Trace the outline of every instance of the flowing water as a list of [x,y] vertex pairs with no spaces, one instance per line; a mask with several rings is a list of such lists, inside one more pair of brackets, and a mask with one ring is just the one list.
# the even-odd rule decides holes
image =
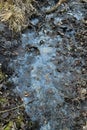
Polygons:
[[[14,90],[21,97],[25,105],[25,110],[30,117],[32,121],[38,121],[40,126],[40,130],[72,130],[73,123],[75,118],[79,115],[79,109],[77,112],[69,107],[72,107],[70,106],[71,105],[65,102],[65,98],[70,97],[68,98],[73,98],[77,95],[76,94],[74,90],[76,85],[79,80],[81,81],[82,80],[86,78],[81,73],[82,68],[85,64],[85,59],[80,56],[79,51],[82,52],[83,48],[79,45],[75,38],[76,29],[74,28],[72,20],[69,24],[69,19],[73,19],[79,23],[84,17],[83,7],[81,10],[82,5],[77,4],[77,6],[75,2],[72,2],[72,10],[69,5],[66,8],[66,12],[63,14],[55,14],[57,13],[46,15],[46,16],[39,31],[36,31],[38,30],[32,28],[23,33],[21,37],[22,44],[19,46],[18,50],[18,54],[17,58],[16,58],[10,62],[10,67],[13,67],[15,71],[13,75],[10,79],[14,82],[15,86],[16,86]],[[31,21],[35,25],[39,24],[39,20],[40,19],[36,18]],[[65,23],[63,24],[64,19]],[[63,7],[61,8],[64,8],[64,4]],[[82,108],[85,109],[85,107]]]

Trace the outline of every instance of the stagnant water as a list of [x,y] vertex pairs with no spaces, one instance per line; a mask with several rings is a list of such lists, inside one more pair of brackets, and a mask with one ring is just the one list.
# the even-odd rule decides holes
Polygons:
[[[65,97],[69,97],[74,98],[76,94],[73,90],[74,89],[73,87],[78,80],[83,78],[81,74],[81,66],[85,66],[85,62],[82,57],[76,56],[76,57],[72,55],[72,50],[76,51],[76,54],[78,49],[82,50],[83,48],[80,47],[77,43],[75,39],[75,30],[72,25],[73,24],[62,24],[62,22],[66,19],[74,19],[80,22],[84,17],[84,14],[82,8],[81,10],[81,5],[72,2],[72,8],[69,6],[66,7],[66,13],[61,15],[57,15],[56,13],[48,15],[45,18],[45,22],[42,22],[42,27],[38,31],[34,29],[30,29],[23,33],[21,39],[22,43],[21,47],[18,48],[18,54],[17,58],[11,61],[10,66],[12,66],[13,67],[15,71],[13,75],[10,80],[12,80],[14,83],[16,87],[14,90],[22,99],[24,103],[25,105],[26,103],[25,109],[27,113],[30,117],[32,121],[38,121],[40,125],[40,130],[72,130],[73,123],[73,119],[78,115],[80,111],[76,112],[70,108],[69,107],[67,103],[65,103]],[[36,18],[31,21],[35,25],[39,23],[39,20],[40,19]],[[80,61],[82,65],[79,65],[75,66],[76,61]]]

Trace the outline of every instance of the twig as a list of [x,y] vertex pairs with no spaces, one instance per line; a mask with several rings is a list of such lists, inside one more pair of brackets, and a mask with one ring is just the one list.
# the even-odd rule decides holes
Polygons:
[[51,8],[51,9],[46,11],[46,14],[49,14],[57,10],[58,7],[63,3],[67,1],[68,0],[59,0],[56,5]]
[[19,108],[24,106],[24,104],[22,104],[20,105],[15,107],[7,110],[0,111],[0,114],[11,111]]
[[0,111],[0,114],[11,111],[17,109],[21,107],[23,107],[28,104],[32,103],[32,102],[36,100],[34,99],[32,100],[26,104],[22,104],[10,109],[6,110]]

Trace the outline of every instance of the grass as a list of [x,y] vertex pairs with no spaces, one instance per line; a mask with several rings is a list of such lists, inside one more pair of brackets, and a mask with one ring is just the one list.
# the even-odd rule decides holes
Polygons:
[[9,28],[13,31],[18,32],[20,32],[28,26],[29,22],[28,17],[29,19],[32,15],[33,14],[37,12],[33,5],[34,2],[35,4],[35,1],[33,0],[4,0],[6,1],[2,0],[0,2],[0,20],[1,22],[5,22],[9,24]]

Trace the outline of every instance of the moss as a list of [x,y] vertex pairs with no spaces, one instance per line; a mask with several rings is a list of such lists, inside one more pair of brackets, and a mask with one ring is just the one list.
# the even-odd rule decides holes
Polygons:
[[17,128],[20,128],[22,123],[23,123],[23,117],[24,116],[20,115],[15,119],[17,120],[15,120]]
[[13,121],[10,121],[4,129],[5,130],[13,130],[11,129],[13,125]]
[[0,97],[0,104],[6,103],[7,101],[7,99],[3,97]]

